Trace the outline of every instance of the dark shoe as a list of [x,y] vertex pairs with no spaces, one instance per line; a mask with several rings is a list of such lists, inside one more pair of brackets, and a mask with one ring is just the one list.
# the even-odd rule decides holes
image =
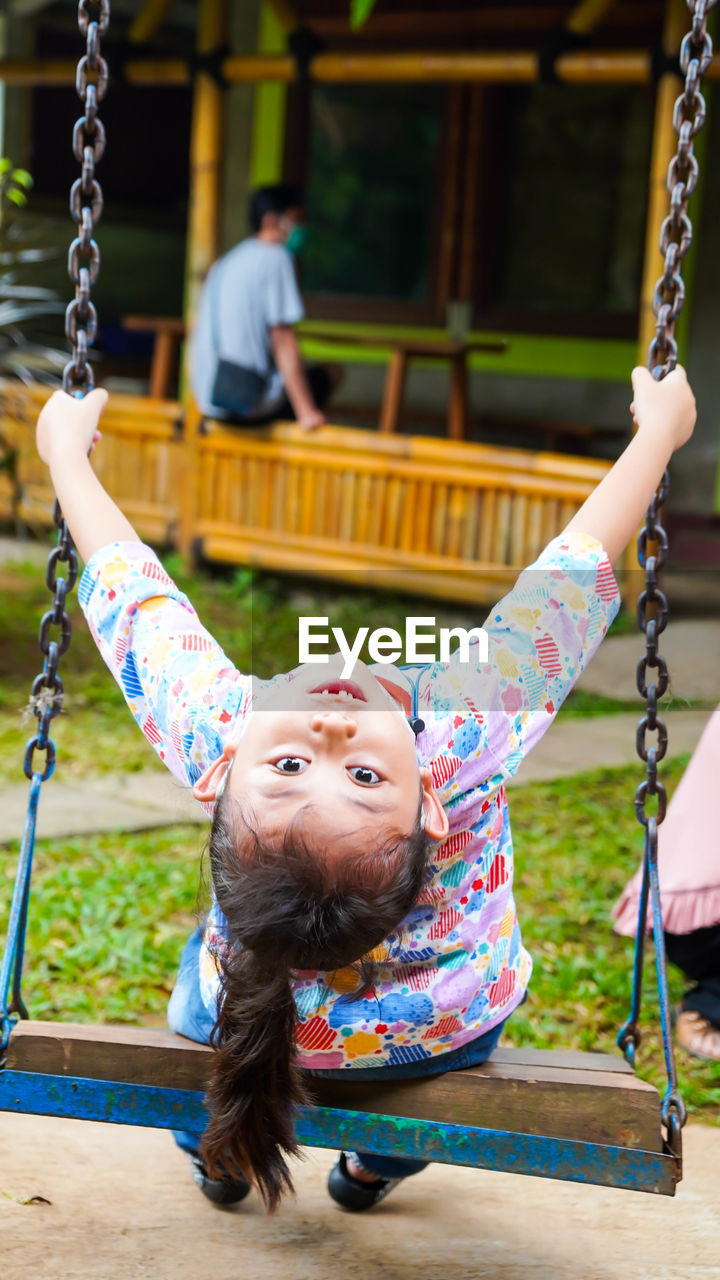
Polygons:
[[373,1207],[386,1197],[388,1193],[404,1179],[378,1179],[371,1183],[362,1182],[349,1173],[345,1153],[341,1153],[337,1162],[330,1172],[328,1180],[328,1191],[333,1200],[346,1209],[356,1212],[362,1212]]
[[249,1193],[251,1189],[250,1183],[241,1175],[238,1179],[225,1178],[218,1180],[214,1180],[209,1177],[202,1161],[198,1155],[190,1155],[190,1160],[193,1178],[196,1184],[205,1196],[215,1204],[227,1206],[241,1202]]

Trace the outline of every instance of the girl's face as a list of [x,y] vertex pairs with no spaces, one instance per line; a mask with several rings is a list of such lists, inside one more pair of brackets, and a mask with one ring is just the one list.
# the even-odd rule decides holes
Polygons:
[[444,839],[448,821],[434,793],[430,771],[418,767],[414,736],[402,712],[364,664],[357,663],[351,680],[340,679],[344,659],[338,654],[325,665],[307,664],[259,694],[241,738],[232,752],[234,756],[227,783],[230,792],[269,839],[282,835],[299,811],[307,809],[314,836],[337,853],[356,846],[360,833],[364,842],[410,834],[414,826],[422,791],[425,827],[430,839]]

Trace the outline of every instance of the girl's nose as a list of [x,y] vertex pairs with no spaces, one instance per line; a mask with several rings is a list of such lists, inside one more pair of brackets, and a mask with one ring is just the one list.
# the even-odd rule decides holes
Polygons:
[[339,739],[352,739],[358,730],[355,721],[340,710],[330,710],[318,712],[310,720],[310,726],[313,732],[327,737]]

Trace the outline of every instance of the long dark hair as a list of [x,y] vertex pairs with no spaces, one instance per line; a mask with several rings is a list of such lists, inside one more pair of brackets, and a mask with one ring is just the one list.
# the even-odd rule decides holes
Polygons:
[[384,845],[345,854],[332,862],[303,836],[301,816],[276,843],[264,841],[243,817],[236,802],[226,795],[217,802],[209,844],[210,863],[215,896],[228,924],[228,945],[217,957],[221,974],[218,1016],[213,1035],[215,1052],[208,1093],[211,1114],[200,1152],[210,1177],[236,1176],[239,1170],[258,1188],[268,1210],[273,1212],[284,1193],[293,1189],[286,1156],[299,1152],[294,1130],[296,1108],[308,1100],[296,1059],[296,1012],[291,981],[295,970],[317,970],[331,973],[352,964],[358,975],[358,988],[352,998],[368,994],[374,983],[378,966],[367,954],[391,935],[419,897],[430,848],[418,815],[414,832]]

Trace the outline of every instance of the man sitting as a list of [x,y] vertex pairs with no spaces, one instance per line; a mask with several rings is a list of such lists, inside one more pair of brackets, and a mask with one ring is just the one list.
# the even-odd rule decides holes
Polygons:
[[305,316],[296,278],[293,257],[303,249],[306,233],[301,221],[300,197],[296,189],[286,183],[257,189],[250,198],[249,217],[252,234],[213,264],[202,290],[191,348],[191,380],[195,398],[202,412],[213,417],[254,424],[292,417],[307,431],[325,423],[323,410],[340,377],[339,370],[319,365],[305,367],[293,326]]

